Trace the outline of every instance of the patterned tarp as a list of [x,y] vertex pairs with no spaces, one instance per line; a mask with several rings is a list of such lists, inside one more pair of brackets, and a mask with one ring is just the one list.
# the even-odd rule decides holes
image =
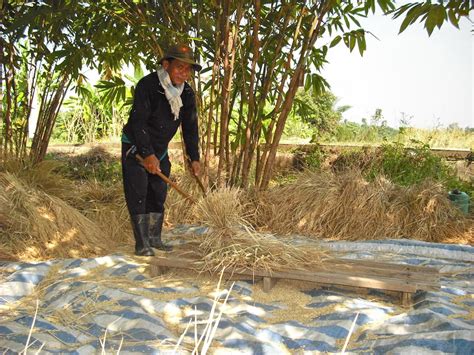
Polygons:
[[[217,294],[221,296],[214,318],[223,311],[211,344],[213,353],[275,354],[298,353],[340,353],[355,319],[355,323],[346,351],[350,353],[391,354],[474,354],[474,247],[427,243],[408,240],[387,240],[369,242],[326,242],[326,246],[338,253],[339,257],[388,261],[395,263],[435,267],[441,271],[441,290],[436,292],[417,292],[414,307],[406,310],[395,303],[393,297],[378,291],[370,291],[365,294],[356,293],[346,289],[311,286],[304,289],[306,304],[300,306],[316,314],[303,322],[299,318],[280,320],[274,318],[277,312],[292,306],[283,300],[275,302],[261,302],[253,298],[261,284],[252,285],[251,280],[235,282],[225,305],[223,300],[229,289],[230,283],[226,283]],[[25,351],[29,353],[67,353],[88,354],[101,352],[110,353],[190,353],[195,343],[195,333],[200,337],[204,328],[204,322],[212,311],[215,292],[204,292],[197,277],[182,278],[174,273],[153,278],[148,276],[140,259],[125,254],[116,254],[93,259],[72,259],[33,263],[0,263],[0,352],[9,354]],[[184,243],[189,232],[202,233],[202,229],[184,226],[171,231],[165,236],[176,244]],[[301,237],[295,241],[311,245],[307,238]]]

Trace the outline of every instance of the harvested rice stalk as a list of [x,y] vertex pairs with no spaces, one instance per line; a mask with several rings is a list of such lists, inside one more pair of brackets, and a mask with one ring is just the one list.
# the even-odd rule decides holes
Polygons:
[[246,225],[246,217],[244,214],[244,205],[241,201],[241,190],[236,188],[230,188],[226,187],[221,189],[213,191],[205,198],[199,200],[193,212],[198,221],[213,228],[222,228],[233,227],[239,225]]
[[300,233],[317,237],[347,240],[363,240],[393,238],[409,238],[434,242],[443,242],[472,243],[474,236],[474,221],[463,216],[448,199],[446,192],[440,184],[429,181],[410,187],[401,187],[380,176],[372,182],[365,180],[360,171],[347,171],[338,175],[328,172],[304,172],[296,182],[274,188],[261,197],[257,221],[267,228],[282,234]]
[[75,195],[67,200],[71,205],[76,208],[83,214],[98,225],[105,235],[113,236],[114,241],[121,244],[133,244],[133,235],[129,218],[129,214],[126,205],[123,192],[123,187],[121,182],[108,186],[95,182],[87,182],[78,186]]
[[[177,191],[171,188],[172,189],[168,189],[168,196],[165,203],[166,209],[166,219],[168,223],[176,224],[179,223],[191,223],[194,221],[191,204],[188,200],[183,198]],[[182,189],[196,200],[202,195],[201,191],[195,180],[190,176],[188,172],[184,172],[178,179],[177,183]]]
[[29,164],[12,159],[9,159],[0,166],[0,171],[7,172],[14,175],[22,181],[28,186],[43,190],[49,194],[64,199],[71,195],[74,191],[73,183],[56,172],[64,165],[61,162],[52,160],[46,160],[38,163],[33,166]]
[[51,196],[44,192],[28,186],[16,176],[9,173],[0,173],[0,187],[4,192],[0,197],[0,223],[3,227],[0,236],[0,241],[5,252],[25,260],[34,260],[65,257],[82,257],[104,255],[110,248],[111,238],[107,238],[102,230],[93,222],[78,211],[57,197]]
[[325,251],[303,249],[284,243],[273,236],[257,233],[250,225],[242,214],[245,209],[240,198],[240,190],[236,189],[225,188],[211,193],[197,204],[195,212],[201,222],[210,226],[210,232],[196,241],[200,244],[195,249],[204,261],[201,271],[219,272],[224,266],[227,270],[246,269],[262,269],[269,272],[273,270],[289,268],[291,269],[304,268],[309,265],[319,263],[326,255]]

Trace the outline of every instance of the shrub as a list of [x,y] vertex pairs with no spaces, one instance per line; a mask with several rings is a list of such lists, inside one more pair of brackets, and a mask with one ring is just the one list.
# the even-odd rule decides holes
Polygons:
[[434,154],[430,149],[428,144],[417,141],[412,141],[412,146],[407,147],[400,143],[390,143],[384,144],[378,149],[371,149],[367,148],[342,154],[332,165],[333,171],[341,171],[348,168],[357,168],[361,170],[366,178],[373,181],[377,176],[383,175],[393,182],[403,186],[409,186],[417,184],[425,180],[429,179],[440,182],[449,190],[456,188],[466,192],[472,196],[474,195],[474,183],[462,181],[457,177],[454,169],[442,158]]
[[72,180],[89,181],[97,181],[106,185],[112,185],[121,179],[121,167],[120,158],[115,157],[100,147],[97,147],[92,149],[87,153],[71,157],[66,156],[61,158],[61,156],[51,157],[52,158],[62,160],[66,160],[60,171],[61,174]]

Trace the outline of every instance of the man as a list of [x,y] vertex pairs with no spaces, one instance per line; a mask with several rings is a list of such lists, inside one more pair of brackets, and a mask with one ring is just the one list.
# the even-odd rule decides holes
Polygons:
[[199,175],[200,169],[198,143],[198,126],[195,94],[187,82],[193,70],[199,71],[202,67],[194,61],[192,50],[187,45],[175,45],[170,48],[159,62],[161,66],[158,70],[142,78],[135,88],[133,105],[128,121],[123,130],[122,141],[122,169],[125,197],[132,224],[135,241],[135,254],[141,256],[154,256],[153,248],[168,251],[172,248],[162,242],[161,235],[164,213],[164,207],[167,191],[167,184],[156,174],[160,172],[169,178],[171,165],[167,151],[169,143],[181,124],[186,150],[191,160],[192,174]]

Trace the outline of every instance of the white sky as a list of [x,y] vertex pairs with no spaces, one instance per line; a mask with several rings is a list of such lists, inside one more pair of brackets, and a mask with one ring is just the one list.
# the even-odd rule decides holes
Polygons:
[[369,120],[377,108],[381,108],[384,118],[391,127],[399,127],[403,111],[408,117],[413,115],[409,126],[428,128],[439,126],[445,127],[451,123],[458,123],[459,127],[474,126],[474,36],[471,32],[472,24],[465,18],[460,24],[460,31],[447,22],[439,31],[436,27],[430,38],[422,24],[416,23],[398,35],[401,20],[379,15],[373,15],[361,22],[362,27],[376,35],[379,40],[370,35],[366,35],[367,49],[362,58],[356,48],[351,54],[342,42],[328,52],[328,61],[322,73],[331,86],[331,90],[340,100],[337,105],[349,105],[353,107],[344,114],[344,118],[359,123],[364,116]]

